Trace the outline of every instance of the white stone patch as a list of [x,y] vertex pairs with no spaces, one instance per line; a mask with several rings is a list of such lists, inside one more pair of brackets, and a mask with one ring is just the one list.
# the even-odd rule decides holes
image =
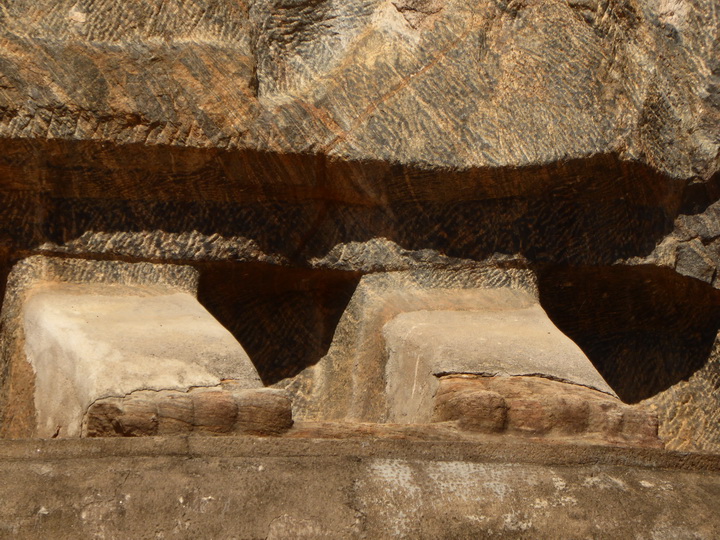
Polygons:
[[413,471],[407,463],[399,460],[376,460],[371,465],[371,469],[372,473],[378,480],[391,486],[392,488],[411,496],[415,496],[419,494],[420,490],[413,480]]
[[552,481],[555,488],[557,491],[565,490],[567,486],[566,482],[562,479],[558,477],[553,477]]
[[477,463],[452,461],[448,462],[439,462],[426,472],[440,491],[450,494],[464,501],[481,500],[485,497],[488,490],[501,500],[508,496],[510,482],[516,478],[514,471],[515,467],[511,464],[501,467]]
[[392,527],[392,536],[397,537],[404,537],[410,532],[416,521],[422,502],[422,491],[414,479],[413,471],[409,463],[399,460],[375,460],[370,465],[370,478],[380,485],[382,491],[388,500],[380,503],[391,503],[394,508],[394,511],[388,522]]
[[644,480],[641,480],[639,483],[642,487],[647,488],[654,488],[655,486],[656,485],[652,483]]
[[624,491],[628,490],[626,483],[619,479],[603,473],[598,474],[586,477],[583,483],[583,487],[592,487],[600,489],[618,489]]
[[526,531],[532,527],[532,521],[523,514],[513,512],[508,514],[503,515],[503,525],[506,530],[517,531]]
[[571,496],[563,496],[558,499],[558,504],[555,505],[558,506],[573,506],[577,505],[577,501],[578,502],[576,498]]
[[417,45],[420,41],[420,34],[410,26],[405,18],[390,1],[380,7],[374,12],[371,24],[379,31],[384,33],[390,37],[398,36],[392,43],[396,41],[405,45],[410,44]]
[[656,0],[656,12],[660,21],[664,23],[669,24],[681,31],[686,30],[688,25],[687,22],[690,11],[692,9],[687,1],[679,0]]
[[87,19],[87,13],[80,8],[76,3],[71,8],[68,13],[68,19],[74,23],[81,24],[85,23]]

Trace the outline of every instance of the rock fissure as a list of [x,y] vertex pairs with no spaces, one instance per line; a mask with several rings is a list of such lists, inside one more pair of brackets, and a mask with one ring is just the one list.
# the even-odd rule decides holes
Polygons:
[[[614,396],[614,393],[604,390],[595,388],[591,386],[571,380],[542,373],[520,373],[513,376],[536,377],[546,379],[566,384],[570,384],[579,386],[593,390],[596,390],[609,395]],[[440,379],[448,377],[449,378],[465,378],[469,379],[478,378],[489,378],[498,377],[497,373],[477,371],[479,372],[468,373],[466,374],[450,372],[440,372],[432,374],[436,377]]]

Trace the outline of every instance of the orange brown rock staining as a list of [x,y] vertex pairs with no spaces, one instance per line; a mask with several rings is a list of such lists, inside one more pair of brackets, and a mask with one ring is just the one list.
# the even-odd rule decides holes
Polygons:
[[0,536],[16,538],[637,538],[720,538],[720,116],[720,7],[717,0],[180,0],[15,0],[0,4],[0,436],[0,452]]
[[442,378],[435,402],[433,422],[455,421],[461,429],[486,433],[505,433],[530,437],[564,439],[570,441],[582,440],[595,443],[637,446],[663,447],[658,435],[657,417],[652,412],[626,405],[616,398],[589,388],[537,377],[449,377]]
[[220,387],[216,388],[195,388],[185,393],[174,391],[139,391],[121,398],[104,398],[93,403],[86,413],[83,422],[83,436],[90,437],[177,435],[237,435],[241,434],[265,436],[284,434],[292,425],[290,401],[283,392],[269,390],[235,390]]

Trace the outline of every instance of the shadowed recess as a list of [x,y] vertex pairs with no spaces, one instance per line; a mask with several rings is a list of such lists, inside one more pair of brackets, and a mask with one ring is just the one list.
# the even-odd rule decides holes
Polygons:
[[670,232],[683,196],[684,182],[663,176],[644,165],[622,161],[612,154],[528,167],[475,168],[461,171],[419,168],[375,161],[354,162],[331,160],[322,156],[165,147],[119,146],[63,141],[28,142],[0,141],[0,192],[5,206],[0,215],[0,243],[12,251],[33,249],[46,240],[62,244],[90,231],[103,232],[160,230],[177,233],[196,231],[208,235],[240,236],[254,240],[264,253],[281,255],[300,267],[313,257],[322,257],[338,244],[384,237],[407,249],[433,249],[450,256],[481,260],[495,253],[520,254],[539,262],[591,265],[609,264],[620,258],[648,255],[663,236]]
[[680,211],[681,214],[688,214],[692,215],[702,213],[712,204],[720,199],[720,171],[705,181],[698,181],[690,183],[686,186]]
[[330,345],[336,326],[360,279],[360,274],[350,272],[291,269],[256,263],[216,263],[202,266],[198,294],[199,300],[239,341],[255,365],[264,383],[270,385],[284,378],[293,376],[325,355]]
[[541,304],[555,324],[582,348],[608,383],[624,402],[635,403],[655,395],[688,378],[706,364],[720,325],[720,292],[701,281],[681,276],[669,269],[649,266],[620,266],[616,267],[551,267],[538,272]]

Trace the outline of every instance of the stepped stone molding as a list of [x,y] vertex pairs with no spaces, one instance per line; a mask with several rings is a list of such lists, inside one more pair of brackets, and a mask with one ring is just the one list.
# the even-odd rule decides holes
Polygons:
[[[592,537],[602,539],[649,537],[715,540],[720,532],[717,502],[720,491],[720,456],[678,453],[654,449],[519,442],[422,442],[403,440],[321,440],[237,437],[149,437],[130,439],[112,439],[5,441],[0,447],[0,496],[7,502],[0,507],[0,531],[5,535],[30,540],[39,536],[66,539],[106,534],[141,538],[162,530],[185,537],[312,538],[481,538],[492,537],[552,539]],[[245,507],[253,510],[237,515]]]
[[93,437],[127,437],[167,435],[177,436],[198,435],[253,435],[262,436],[279,435],[290,429],[293,424],[290,401],[284,391],[264,388],[247,389],[247,381],[234,379],[215,386],[205,387],[194,386],[187,391],[167,390],[155,391],[139,390],[122,397],[112,397],[95,400],[83,416],[82,436]]
[[538,377],[477,377],[466,375],[448,375],[441,378],[435,397],[432,418],[434,422],[454,422],[462,430],[494,434],[512,435],[531,438],[627,446],[664,447],[658,435],[658,421],[656,415],[648,409],[624,404],[617,398],[589,388]]

